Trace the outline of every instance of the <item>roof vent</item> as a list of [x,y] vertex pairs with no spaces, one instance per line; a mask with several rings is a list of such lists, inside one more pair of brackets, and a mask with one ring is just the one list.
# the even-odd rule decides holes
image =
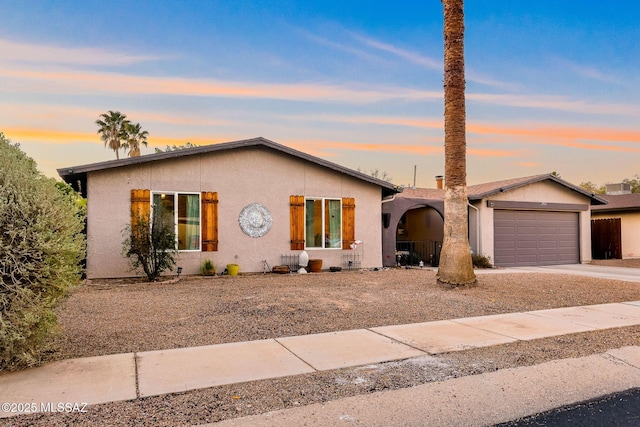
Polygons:
[[629,183],[618,183],[614,184],[606,184],[606,194],[609,195],[614,195],[631,194],[631,184]]

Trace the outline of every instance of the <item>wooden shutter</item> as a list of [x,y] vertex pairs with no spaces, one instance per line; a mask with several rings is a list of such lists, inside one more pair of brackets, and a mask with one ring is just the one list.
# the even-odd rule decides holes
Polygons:
[[304,196],[290,196],[290,232],[291,242],[290,250],[304,250],[304,242],[305,244],[304,235],[304,202],[305,204]]
[[132,230],[136,224],[138,219],[142,218],[149,222],[151,205],[151,201],[150,190],[136,189],[131,189],[131,222]]
[[201,226],[202,230],[202,252],[218,251],[218,196],[217,192],[202,192],[201,199],[201,210],[202,222]]
[[342,198],[342,248],[345,250],[351,249],[350,245],[355,242],[355,198]]

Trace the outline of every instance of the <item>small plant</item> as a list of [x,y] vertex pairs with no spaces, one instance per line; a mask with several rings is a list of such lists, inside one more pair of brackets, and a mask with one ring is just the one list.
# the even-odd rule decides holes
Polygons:
[[123,243],[123,255],[129,259],[134,270],[142,268],[150,281],[155,281],[163,271],[172,269],[176,264],[177,253],[173,217],[170,213],[162,215],[155,215],[152,221],[150,215],[137,216],[132,226],[125,227],[124,233],[126,237]]
[[473,266],[475,268],[483,269],[488,268],[493,268],[490,257],[485,256],[481,254],[471,254]]
[[202,274],[206,276],[211,276],[216,274],[216,268],[212,261],[208,259],[203,262],[202,267]]

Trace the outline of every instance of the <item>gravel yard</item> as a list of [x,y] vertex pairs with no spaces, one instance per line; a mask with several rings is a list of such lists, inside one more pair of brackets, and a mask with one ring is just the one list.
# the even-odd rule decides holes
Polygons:
[[[127,283],[123,281],[94,281],[73,291],[57,310],[63,333],[58,341],[59,350],[52,358],[70,358],[234,342],[511,312],[625,301],[640,300],[640,284],[562,274],[532,273],[499,273],[478,275],[478,285],[472,288],[446,289],[436,284],[434,271],[427,269],[397,269],[376,271],[325,273],[302,275],[250,275],[235,277],[184,277],[177,283]],[[640,345],[640,327],[627,327],[509,344],[402,361],[217,387],[189,392],[93,406],[85,414],[55,414],[22,416],[4,420],[7,425],[63,426],[68,425],[192,425],[378,391],[409,387],[427,382],[519,366],[536,364],[555,359],[588,355],[628,345]]]

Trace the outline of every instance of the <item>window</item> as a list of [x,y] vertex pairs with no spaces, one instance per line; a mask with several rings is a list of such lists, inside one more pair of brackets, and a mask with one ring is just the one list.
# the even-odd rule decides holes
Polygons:
[[347,197],[340,199],[315,199],[311,198],[307,199],[301,195],[290,195],[290,250],[303,250],[307,248],[340,248],[340,240],[343,250],[349,250],[351,245],[355,240],[355,199]]
[[[186,193],[170,193],[152,192],[148,189],[131,189],[131,222],[132,228],[139,217],[149,218],[151,214],[151,204],[173,216],[176,229],[179,250],[201,250],[205,252],[218,251],[218,192]],[[301,219],[301,228],[303,228],[303,219]]]
[[307,248],[342,248],[342,224],[341,199],[305,199],[305,239]]
[[176,226],[176,233],[178,250],[187,251],[195,251],[200,250],[200,243],[201,239],[200,234],[200,208],[201,204],[200,199],[200,194],[168,193],[153,193],[153,206],[156,214],[168,214],[173,215]]

